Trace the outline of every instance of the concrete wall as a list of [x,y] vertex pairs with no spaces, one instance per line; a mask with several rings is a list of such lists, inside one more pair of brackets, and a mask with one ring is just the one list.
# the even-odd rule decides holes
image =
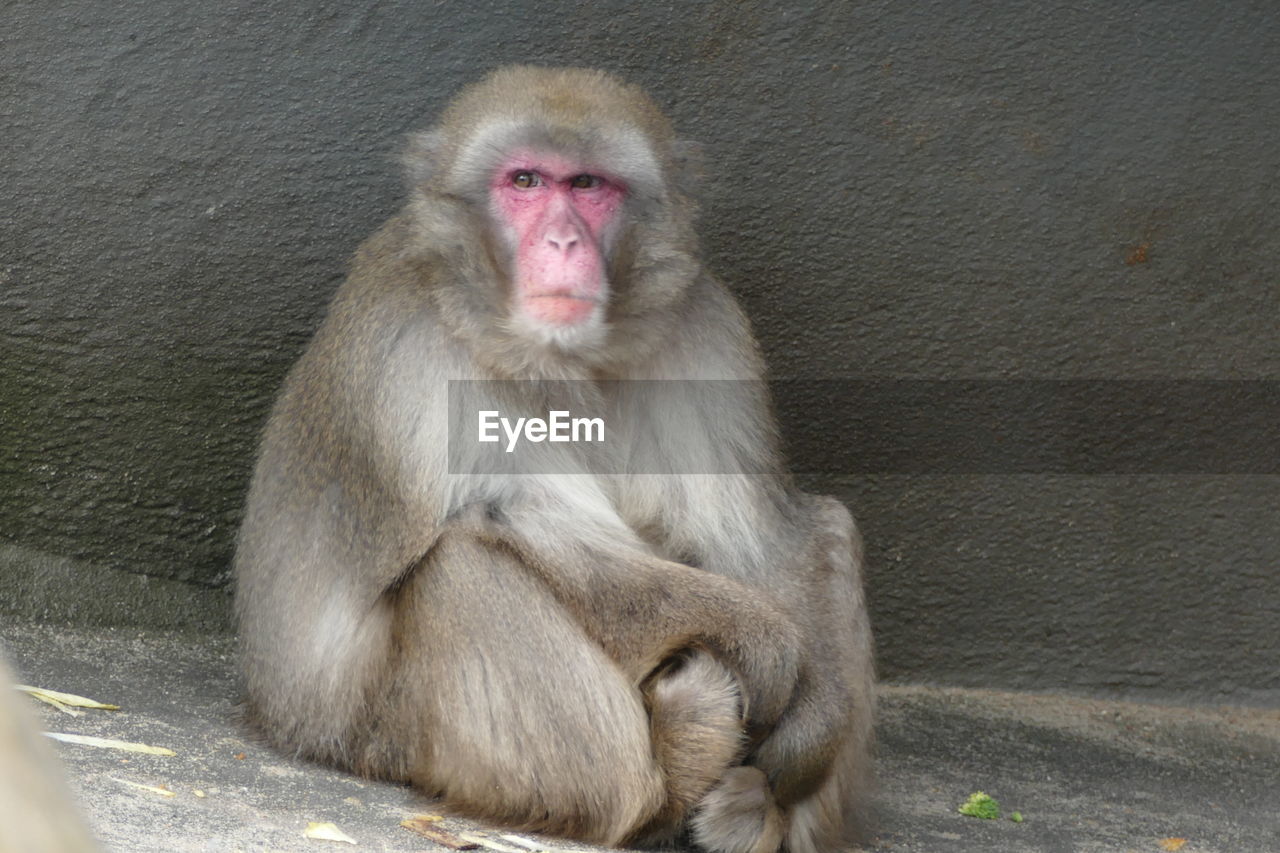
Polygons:
[[[814,377],[1280,379],[1278,336],[1280,15],[1273,4],[1120,0],[1066,5],[856,2],[579,2],[183,3],[23,0],[5,5],[0,51],[0,600],[4,609],[63,619],[209,627],[224,625],[228,564],[257,434],[280,379],[315,327],[353,249],[403,198],[394,155],[405,132],[425,126],[460,84],[512,60],[604,66],[647,86],[708,153],[703,230],[708,261],[740,294],[777,375]],[[807,485],[842,495],[861,519],[869,545],[871,595],[883,675],[900,680],[1280,702],[1280,478],[1239,472],[965,471],[904,473],[836,463],[804,475]],[[847,437],[827,423],[788,417],[791,441],[839,450]],[[1275,444],[1258,443],[1257,455],[1275,460]]]

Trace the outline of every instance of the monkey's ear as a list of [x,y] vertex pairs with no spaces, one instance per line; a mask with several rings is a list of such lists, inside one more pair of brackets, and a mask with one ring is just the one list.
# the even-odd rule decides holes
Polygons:
[[406,174],[406,179],[411,189],[417,188],[430,181],[435,174],[438,156],[443,140],[443,132],[436,130],[411,133],[400,158]]
[[675,178],[681,186],[688,192],[696,191],[704,177],[704,148],[701,142],[690,140],[676,140],[673,144],[673,149],[675,169]]

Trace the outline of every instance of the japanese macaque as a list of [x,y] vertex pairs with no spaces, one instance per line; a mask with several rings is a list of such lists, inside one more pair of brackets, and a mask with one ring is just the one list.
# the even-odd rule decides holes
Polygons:
[[21,706],[23,699],[11,686],[14,682],[4,659],[0,656],[0,853],[91,853],[100,849],[92,837],[68,787],[61,767],[48,740],[41,737],[29,710]]
[[[409,150],[410,198],[405,209],[362,246],[315,339],[289,375],[265,432],[236,556],[236,601],[250,717],[279,748],[373,777],[409,781],[456,811],[500,823],[612,845],[690,841],[711,852],[832,851],[844,847],[862,819],[873,707],[871,643],[862,589],[860,541],[848,512],[836,501],[796,492],[782,465],[758,347],[734,298],[700,263],[694,229],[693,166],[665,116],[642,91],[597,71],[520,67],[500,70],[460,93],[432,132],[416,137]],[[546,396],[562,392],[605,413],[612,439],[605,463],[570,444],[552,471],[514,453],[508,467],[479,468],[455,434],[449,413],[451,380],[487,380],[503,406],[545,411]],[[680,386],[669,407],[657,380]]]

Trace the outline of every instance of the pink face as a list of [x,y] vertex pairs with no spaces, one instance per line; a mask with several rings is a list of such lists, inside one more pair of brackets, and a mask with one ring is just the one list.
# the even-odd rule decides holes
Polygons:
[[562,157],[521,151],[508,159],[496,172],[490,188],[491,205],[495,216],[510,236],[514,257],[514,296],[516,310],[535,322],[558,327],[577,326],[599,316],[607,297],[605,253],[626,191],[621,184]]

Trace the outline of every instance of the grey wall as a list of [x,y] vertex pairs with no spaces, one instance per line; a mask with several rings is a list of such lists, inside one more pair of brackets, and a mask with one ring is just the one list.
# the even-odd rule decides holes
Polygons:
[[[686,3],[575,2],[187,3],[8,2],[0,38],[0,601],[6,609],[62,619],[211,627],[225,625],[227,568],[256,436],[279,381],[315,326],[352,250],[403,198],[393,156],[405,131],[424,126],[462,82],[507,61],[601,65],[646,85],[708,153],[703,232],[709,262],[741,295],[777,375],[815,377],[1280,378],[1278,335],[1280,16],[1272,3],[1140,2],[969,4],[952,2]],[[894,474],[836,466],[805,475],[807,485],[842,495],[861,519],[869,545],[871,595],[883,674],[890,679],[1280,702],[1280,478],[1234,474]],[[790,438],[839,448],[844,437],[799,420]]]

